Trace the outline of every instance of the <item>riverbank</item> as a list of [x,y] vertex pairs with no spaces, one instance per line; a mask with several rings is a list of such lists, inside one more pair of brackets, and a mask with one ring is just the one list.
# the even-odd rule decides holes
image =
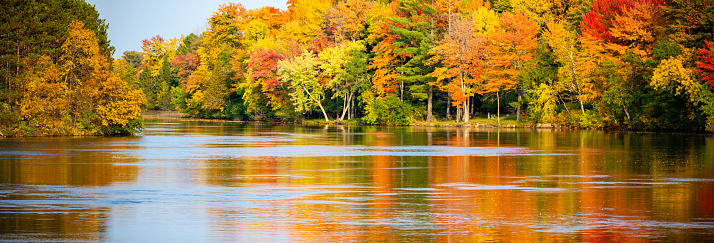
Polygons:
[[[467,127],[490,128],[530,128],[549,129],[560,128],[560,126],[548,124],[539,124],[535,126],[522,122],[516,121],[515,116],[503,116],[499,125],[497,118],[485,118],[477,117],[470,119],[469,123],[460,122],[456,122],[452,120],[429,122],[425,122],[421,121],[410,124],[410,126],[441,127]],[[141,113],[145,121],[160,120],[200,121],[203,122],[220,122],[243,123],[264,123],[287,124],[320,125],[367,125],[362,123],[360,119],[345,120],[340,122],[334,120],[327,122],[321,119],[304,120],[299,122],[268,122],[242,121],[223,119],[189,118],[183,116],[180,112],[174,111],[159,111],[152,110]]]
[[[478,128],[495,129],[499,128],[504,129],[529,129],[546,130],[553,129],[574,131],[575,130],[603,130],[615,132],[650,133],[679,134],[693,134],[712,135],[711,133],[701,132],[665,131],[629,130],[598,128],[562,127],[557,124],[543,124],[545,123],[534,124],[521,121],[516,121],[515,115],[507,115],[500,118],[500,126],[497,118],[475,117],[470,119],[469,123],[460,122],[456,122],[452,120],[430,122],[418,121],[407,126],[420,127],[463,127]],[[193,118],[185,117],[179,112],[175,111],[159,111],[151,110],[142,112],[145,121],[172,120],[177,121],[219,122],[236,123],[267,124],[284,124],[307,125],[369,125],[364,123],[359,119],[345,120],[341,122],[333,120],[327,122],[322,119],[317,119],[305,120],[297,122],[277,122],[255,121],[245,121],[222,119]]]
[[207,122],[221,122],[242,123],[246,123],[246,121],[231,120],[225,119],[218,119],[196,118],[184,117],[183,114],[177,111],[148,110],[142,112],[142,116],[145,121],[166,120],[194,121]]

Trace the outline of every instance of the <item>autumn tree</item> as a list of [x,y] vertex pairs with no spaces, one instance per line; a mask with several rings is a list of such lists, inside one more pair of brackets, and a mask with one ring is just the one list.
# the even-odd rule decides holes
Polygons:
[[66,26],[67,34],[66,38],[61,40],[62,44],[58,49],[59,56],[54,63],[52,58],[45,55],[26,58],[24,65],[31,67],[21,72],[20,79],[23,83],[22,97],[17,104],[20,111],[19,118],[20,130],[14,130],[15,135],[74,135],[87,134],[91,135],[136,132],[142,128],[139,104],[143,98],[141,91],[133,90],[126,80],[122,80],[117,73],[112,72],[109,59],[103,53],[96,35],[80,21],[73,21]]
[[484,66],[484,56],[486,55],[488,42],[482,35],[477,35],[473,28],[477,25],[474,21],[468,17],[462,18],[457,18],[451,23],[444,39],[434,48],[431,51],[434,56],[433,60],[441,63],[443,65],[435,69],[431,75],[437,78],[439,82],[435,82],[442,90],[447,91],[450,96],[453,103],[459,110],[457,117],[457,122],[462,116],[464,122],[469,122],[469,100],[475,93],[475,86],[481,82],[481,78],[480,74],[483,70]]
[[556,59],[560,66],[558,70],[558,79],[561,87],[577,94],[576,97],[580,105],[581,113],[585,112],[583,99],[582,98],[582,88],[578,71],[578,42],[576,32],[571,30],[568,30],[565,24],[561,22],[550,22],[547,26],[547,30],[544,31],[544,36]]
[[304,113],[313,109],[314,105],[318,107],[322,113],[326,122],[329,122],[329,118],[321,102],[325,96],[325,85],[320,82],[318,75],[318,68],[319,62],[316,56],[312,53],[305,50],[302,54],[291,60],[285,60],[278,62],[278,73],[286,82],[290,84],[292,92],[290,93],[291,99],[295,107],[296,111]]
[[233,61],[233,56],[241,51],[244,39],[243,26],[248,20],[247,16],[248,12],[241,4],[229,3],[220,5],[218,11],[213,13],[209,20],[209,28],[203,34],[203,38],[196,52],[199,58],[199,64],[186,80],[185,108],[183,110],[187,115],[197,117],[226,118],[234,116],[232,112],[230,99],[235,89],[235,81],[232,77],[237,77],[233,71],[233,64],[239,63]]
[[698,69],[696,70],[699,74],[704,84],[708,86],[710,90],[714,90],[714,46],[711,41],[705,40],[705,44],[703,48],[698,49],[697,53],[700,60],[696,62]]
[[390,95],[397,94],[400,89],[399,84],[395,81],[398,74],[395,70],[401,63],[397,54],[393,51],[397,48],[393,45],[399,36],[392,32],[387,22],[389,17],[396,16],[394,10],[396,7],[397,2],[393,2],[388,5],[381,4],[377,4],[373,7],[368,16],[369,32],[368,41],[374,46],[372,50],[373,57],[368,68],[374,70],[373,83],[374,92],[376,96],[383,97]]
[[325,26],[325,17],[329,8],[332,4],[332,1],[328,0],[295,0],[288,3],[288,11],[291,17],[291,21],[285,24],[284,28],[284,37],[287,38],[292,39],[304,46],[310,43]]
[[689,47],[701,45],[704,40],[711,39],[714,29],[714,0],[669,0],[663,10],[667,20],[666,27],[670,33],[669,37],[672,41],[684,44]]
[[[581,72],[583,92],[582,99],[586,102],[592,102],[602,117],[613,120],[617,119],[618,113],[623,115],[624,123],[631,123],[634,116],[631,111],[638,110],[638,100],[648,100],[644,98],[636,98],[635,95],[646,93],[647,85],[640,77],[651,71],[649,65],[652,53],[658,37],[662,35],[661,0],[647,0],[637,1],[633,0],[621,1],[599,0],[594,2],[592,10],[586,14],[581,26],[583,35],[581,39],[582,46],[579,56],[580,64],[578,68]],[[609,73],[603,73],[605,65],[611,69]]]
[[248,81],[241,85],[245,91],[243,97],[245,101],[248,111],[262,116],[271,110],[278,111],[278,115],[287,118],[292,118],[295,109],[290,98],[290,84],[281,79],[278,73],[278,63],[283,60],[285,55],[273,49],[269,49],[260,49],[250,54],[247,66],[246,79]]
[[34,132],[47,135],[58,135],[71,134],[68,128],[72,126],[71,121],[66,121],[70,114],[67,104],[67,92],[69,89],[67,83],[62,80],[61,70],[52,62],[48,56],[42,56],[37,58],[27,59],[25,65],[31,67],[22,74],[20,80],[24,83],[22,93],[23,95],[19,103],[20,117],[23,123],[27,126],[36,128]]
[[521,72],[525,63],[532,59],[537,47],[536,42],[536,36],[538,29],[538,25],[524,14],[517,12],[512,14],[507,12],[501,16],[501,21],[497,33],[493,37],[493,42],[491,50],[492,59],[491,63],[490,72],[491,80],[484,85],[485,90],[492,92],[499,92],[507,90],[515,89],[518,95],[517,114],[517,120],[520,120],[520,116],[522,104],[522,92],[518,85],[517,75]]
[[685,67],[684,56],[678,56],[662,61],[654,71],[650,84],[657,89],[663,89],[685,97],[691,102],[699,107],[699,108],[707,117],[705,128],[708,132],[714,132],[714,93],[705,85],[696,80],[695,73],[692,69]]
[[433,66],[426,64],[431,57],[429,51],[433,45],[432,28],[432,18],[435,11],[433,7],[425,2],[417,0],[405,0],[394,6],[394,16],[385,19],[382,31],[387,31],[381,41],[386,45],[391,43],[391,47],[377,46],[387,53],[381,53],[382,57],[375,57],[374,67],[379,62],[387,61],[393,65],[396,72],[381,70],[379,75],[388,74],[382,78],[392,79],[399,88],[398,93],[401,100],[405,99],[404,93],[406,88],[409,88],[410,98],[421,101],[427,100],[427,121],[432,118],[432,99],[433,91],[429,84],[434,78],[429,75],[433,70]]
[[369,80],[366,72],[367,60],[365,53],[366,49],[363,42],[360,41],[356,42],[347,42],[324,50],[319,54],[321,74],[320,75],[327,80],[327,86],[334,91],[333,96],[342,98],[342,112],[338,120],[342,121],[349,110],[354,98],[355,93],[365,88]]
[[363,39],[366,34],[367,28],[367,17],[371,8],[375,3],[368,0],[348,0],[344,1],[340,1],[328,11],[326,24],[334,29],[335,38],[338,42],[349,41],[357,41]]

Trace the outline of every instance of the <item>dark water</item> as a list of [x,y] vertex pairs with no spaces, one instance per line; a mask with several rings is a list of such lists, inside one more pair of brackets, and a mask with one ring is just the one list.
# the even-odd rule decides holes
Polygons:
[[353,241],[392,242],[441,242],[518,241],[522,242],[703,241],[714,239],[714,138],[706,136],[553,131],[327,126],[281,126],[183,122],[179,123],[148,123],[146,132],[134,137],[85,138],[37,138],[0,140],[0,241],[39,241],[182,242],[210,241],[317,242]]

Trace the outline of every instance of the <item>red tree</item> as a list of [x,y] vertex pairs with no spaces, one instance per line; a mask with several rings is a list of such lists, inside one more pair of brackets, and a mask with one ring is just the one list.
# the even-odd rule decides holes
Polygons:
[[613,27],[615,16],[622,15],[625,10],[633,8],[638,5],[648,5],[659,6],[663,4],[663,0],[596,0],[589,12],[585,14],[583,21],[581,24],[583,35],[589,35],[593,37],[607,41],[614,41],[614,37],[610,33],[609,29]]
[[698,67],[697,71],[700,75],[703,82],[708,85],[710,90],[714,90],[714,60],[713,62],[714,54],[714,46],[711,41],[705,40],[705,46],[698,50],[699,57],[701,61],[697,61],[696,63]]

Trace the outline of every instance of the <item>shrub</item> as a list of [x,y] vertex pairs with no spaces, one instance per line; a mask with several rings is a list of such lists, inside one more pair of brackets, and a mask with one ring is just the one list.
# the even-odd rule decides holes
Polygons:
[[396,95],[391,95],[384,98],[374,98],[368,102],[365,108],[366,112],[366,116],[363,118],[363,122],[370,124],[399,125],[408,125],[412,123],[414,117],[411,105],[402,101]]

